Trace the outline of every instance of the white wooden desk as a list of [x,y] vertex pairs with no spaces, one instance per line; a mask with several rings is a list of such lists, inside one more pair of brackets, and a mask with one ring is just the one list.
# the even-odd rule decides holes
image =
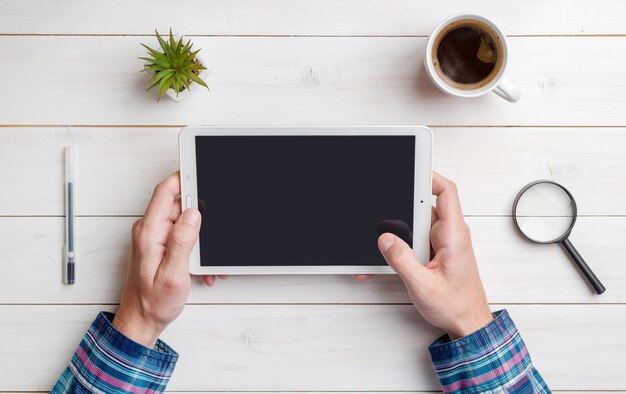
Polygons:
[[[141,215],[156,182],[177,169],[177,133],[182,125],[385,125],[428,124],[435,133],[435,169],[458,182],[467,223],[471,226],[482,276],[493,309],[507,307],[520,328],[535,362],[552,389],[560,391],[626,391],[626,3],[620,0],[592,1],[489,1],[363,0],[62,1],[0,0],[0,377],[0,391],[48,391],[65,366],[84,331],[99,310],[115,310],[123,283],[131,222]],[[182,356],[169,389],[176,391],[355,391],[360,392],[431,391],[439,389],[425,347],[440,333],[416,315],[398,278],[384,275],[364,284],[342,276],[234,277],[208,289],[195,282],[187,309],[163,336]],[[514,105],[491,95],[470,101],[444,96],[429,83],[422,65],[426,36],[440,19],[463,10],[491,16],[510,37],[511,61],[508,74],[525,92],[520,102]],[[529,244],[514,231],[509,209],[519,187],[542,177],[566,184],[578,201],[580,217],[571,238],[609,290],[594,297],[560,247]],[[146,75],[137,71],[142,67],[140,42],[155,44],[153,29],[169,30],[191,35],[213,68],[208,80],[212,92],[197,92],[182,103],[155,102],[153,94],[145,93]],[[61,252],[63,244],[63,146],[76,143],[79,153],[78,260],[76,286],[61,285]]]

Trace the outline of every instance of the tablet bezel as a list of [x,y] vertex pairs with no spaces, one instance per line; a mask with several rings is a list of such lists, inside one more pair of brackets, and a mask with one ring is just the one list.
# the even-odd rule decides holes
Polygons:
[[[413,238],[414,252],[418,260],[424,264],[429,261],[432,188],[432,153],[433,139],[431,130],[424,126],[349,127],[233,127],[189,126],[182,129],[179,134],[180,175],[181,185],[181,206],[183,210],[190,206],[197,207],[197,189],[195,137],[200,136],[371,136],[403,136],[410,135],[415,136],[414,209]],[[204,267],[200,263],[199,239],[191,253],[189,263],[190,273],[197,275],[227,274],[231,275],[258,274],[391,274],[395,273],[391,267],[386,265],[343,266],[339,265],[305,266],[214,266]]]

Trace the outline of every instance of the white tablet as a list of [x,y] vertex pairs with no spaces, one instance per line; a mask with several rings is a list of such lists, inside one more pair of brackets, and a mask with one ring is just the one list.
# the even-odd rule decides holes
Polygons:
[[416,126],[398,127],[253,127],[186,127],[180,132],[179,139],[182,208],[197,207],[203,215],[199,240],[190,257],[190,273],[199,274],[382,274],[395,272],[386,263],[376,246],[379,233],[392,231],[410,243],[419,261],[426,263],[429,259],[430,247],[429,238],[431,202],[432,134],[428,127]]

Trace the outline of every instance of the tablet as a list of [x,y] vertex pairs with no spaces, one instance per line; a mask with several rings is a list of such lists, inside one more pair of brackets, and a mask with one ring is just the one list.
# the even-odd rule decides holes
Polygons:
[[395,272],[387,264],[377,248],[377,239],[380,233],[388,231],[396,233],[411,245],[419,262],[426,263],[429,259],[430,247],[429,238],[431,202],[432,134],[428,127],[417,126],[403,127],[265,127],[261,128],[187,127],[180,132],[179,139],[182,208],[197,207],[203,216],[199,239],[190,256],[190,273],[197,274],[380,274]]

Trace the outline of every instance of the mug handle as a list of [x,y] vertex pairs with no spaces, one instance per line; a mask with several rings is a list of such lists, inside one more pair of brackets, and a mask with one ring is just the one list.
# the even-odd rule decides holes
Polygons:
[[494,88],[493,92],[499,96],[512,103],[516,102],[520,99],[521,95],[521,91],[509,80],[505,78],[503,78],[498,85]]

